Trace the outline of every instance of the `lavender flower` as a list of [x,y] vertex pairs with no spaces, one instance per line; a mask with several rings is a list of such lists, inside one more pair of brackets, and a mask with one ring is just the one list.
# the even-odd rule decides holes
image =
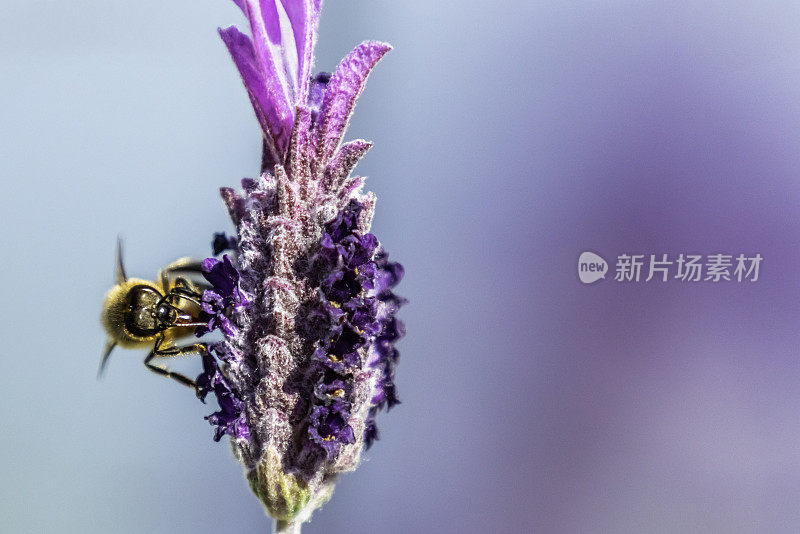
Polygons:
[[229,258],[226,254],[222,261],[212,258],[207,258],[202,265],[203,275],[214,288],[203,292],[200,317],[208,325],[197,327],[196,336],[202,336],[218,328],[227,336],[235,336],[237,332],[225,312],[232,306],[237,309],[247,308],[249,302],[238,287],[239,273],[232,264]]
[[237,231],[237,238],[215,235],[214,254],[233,249],[236,260],[208,258],[203,271],[212,288],[203,294],[203,321],[198,336],[218,328],[225,338],[204,359],[204,371],[198,379],[198,395],[216,394],[221,410],[207,418],[216,427],[215,439],[228,434],[253,490],[283,530],[295,529],[329,498],[339,474],[357,468],[362,450],[378,438],[376,414],[399,403],[393,381],[399,352],[393,346],[405,331],[395,314],[405,302],[392,291],[404,274],[401,265],[389,261],[377,238],[369,232],[376,202],[373,193],[362,193],[363,179],[350,173],[372,145],[363,139],[341,144],[348,121],[371,70],[391,46],[370,40],[356,47],[331,74],[310,75],[321,0],[233,0],[249,21],[252,38],[232,26],[219,31],[243,80],[264,135],[261,177],[242,181],[242,192],[223,187],[221,193]]
[[[216,427],[214,440],[219,441],[223,435],[229,435],[237,439],[249,440],[249,429],[243,412],[244,403],[241,399],[233,390],[218,365],[213,355],[209,353],[202,357],[204,372],[197,378],[197,389],[198,397],[204,402],[208,393],[213,392],[218,400],[220,410],[206,417],[209,422]],[[210,350],[215,350],[213,345]]]

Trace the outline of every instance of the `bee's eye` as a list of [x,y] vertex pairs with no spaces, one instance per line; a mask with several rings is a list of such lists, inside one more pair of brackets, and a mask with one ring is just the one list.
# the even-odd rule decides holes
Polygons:
[[156,314],[156,318],[161,321],[165,322],[169,322],[173,316],[173,312],[167,305],[162,305],[157,308]]

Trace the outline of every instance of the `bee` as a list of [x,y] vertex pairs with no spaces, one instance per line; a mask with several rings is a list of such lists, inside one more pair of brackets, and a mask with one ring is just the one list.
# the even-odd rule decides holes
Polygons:
[[184,258],[172,263],[160,271],[156,281],[127,277],[123,263],[121,241],[117,240],[115,285],[106,295],[101,314],[101,322],[107,334],[107,340],[98,371],[98,378],[102,375],[112,351],[117,346],[125,348],[151,348],[143,363],[151,371],[174,380],[188,387],[196,388],[195,380],[151,362],[155,359],[195,353],[203,355],[207,350],[205,344],[197,343],[179,346],[174,342],[193,335],[196,327],[207,324],[200,320],[202,292],[211,286],[195,280],[201,272],[201,263]]

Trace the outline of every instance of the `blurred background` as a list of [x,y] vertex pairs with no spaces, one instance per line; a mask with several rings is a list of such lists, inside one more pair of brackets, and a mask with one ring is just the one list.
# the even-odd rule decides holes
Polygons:
[[[303,533],[549,533],[800,532],[800,31],[800,5],[789,1],[540,1],[476,2],[326,0],[321,22],[316,69],[329,71],[361,39],[384,39],[396,46],[371,77],[347,137],[373,139],[375,147],[357,169],[380,198],[373,231],[408,272],[399,292],[412,301],[400,314],[409,327],[397,380],[403,404],[378,420],[383,435],[357,471],[342,478],[332,501],[316,514]],[[225,443],[215,443],[203,416],[212,412],[185,389],[145,371],[138,351],[115,352],[103,381],[94,380],[105,337],[97,320],[104,292],[111,286],[116,234],[124,237],[128,274],[147,278],[179,256],[206,257],[214,231],[232,231],[216,189],[258,172],[261,132],[216,27],[243,22],[233,3],[223,0],[4,0],[0,21],[0,159],[2,231],[2,435],[0,442],[0,514],[3,532],[267,532],[270,526]],[[588,249],[612,261],[619,253],[760,253],[764,258],[757,283],[617,283],[610,279],[586,287],[577,280],[576,258]]]

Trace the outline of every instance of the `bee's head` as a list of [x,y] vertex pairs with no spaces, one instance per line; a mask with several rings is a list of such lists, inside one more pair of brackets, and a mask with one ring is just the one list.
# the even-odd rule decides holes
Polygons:
[[107,340],[98,375],[102,372],[113,349],[117,345],[130,348],[141,347],[151,343],[155,336],[160,330],[160,322],[157,316],[158,303],[162,296],[158,286],[145,280],[127,278],[122,261],[121,244],[118,239],[116,259],[115,285],[107,293],[101,310],[101,322],[106,332]]
[[125,283],[115,286],[107,293],[102,310],[101,321],[109,339],[124,347],[135,347],[152,341],[155,335],[162,331],[169,321],[168,314],[170,310],[161,310],[159,304],[163,296],[157,286],[153,282],[137,279],[129,279]]

